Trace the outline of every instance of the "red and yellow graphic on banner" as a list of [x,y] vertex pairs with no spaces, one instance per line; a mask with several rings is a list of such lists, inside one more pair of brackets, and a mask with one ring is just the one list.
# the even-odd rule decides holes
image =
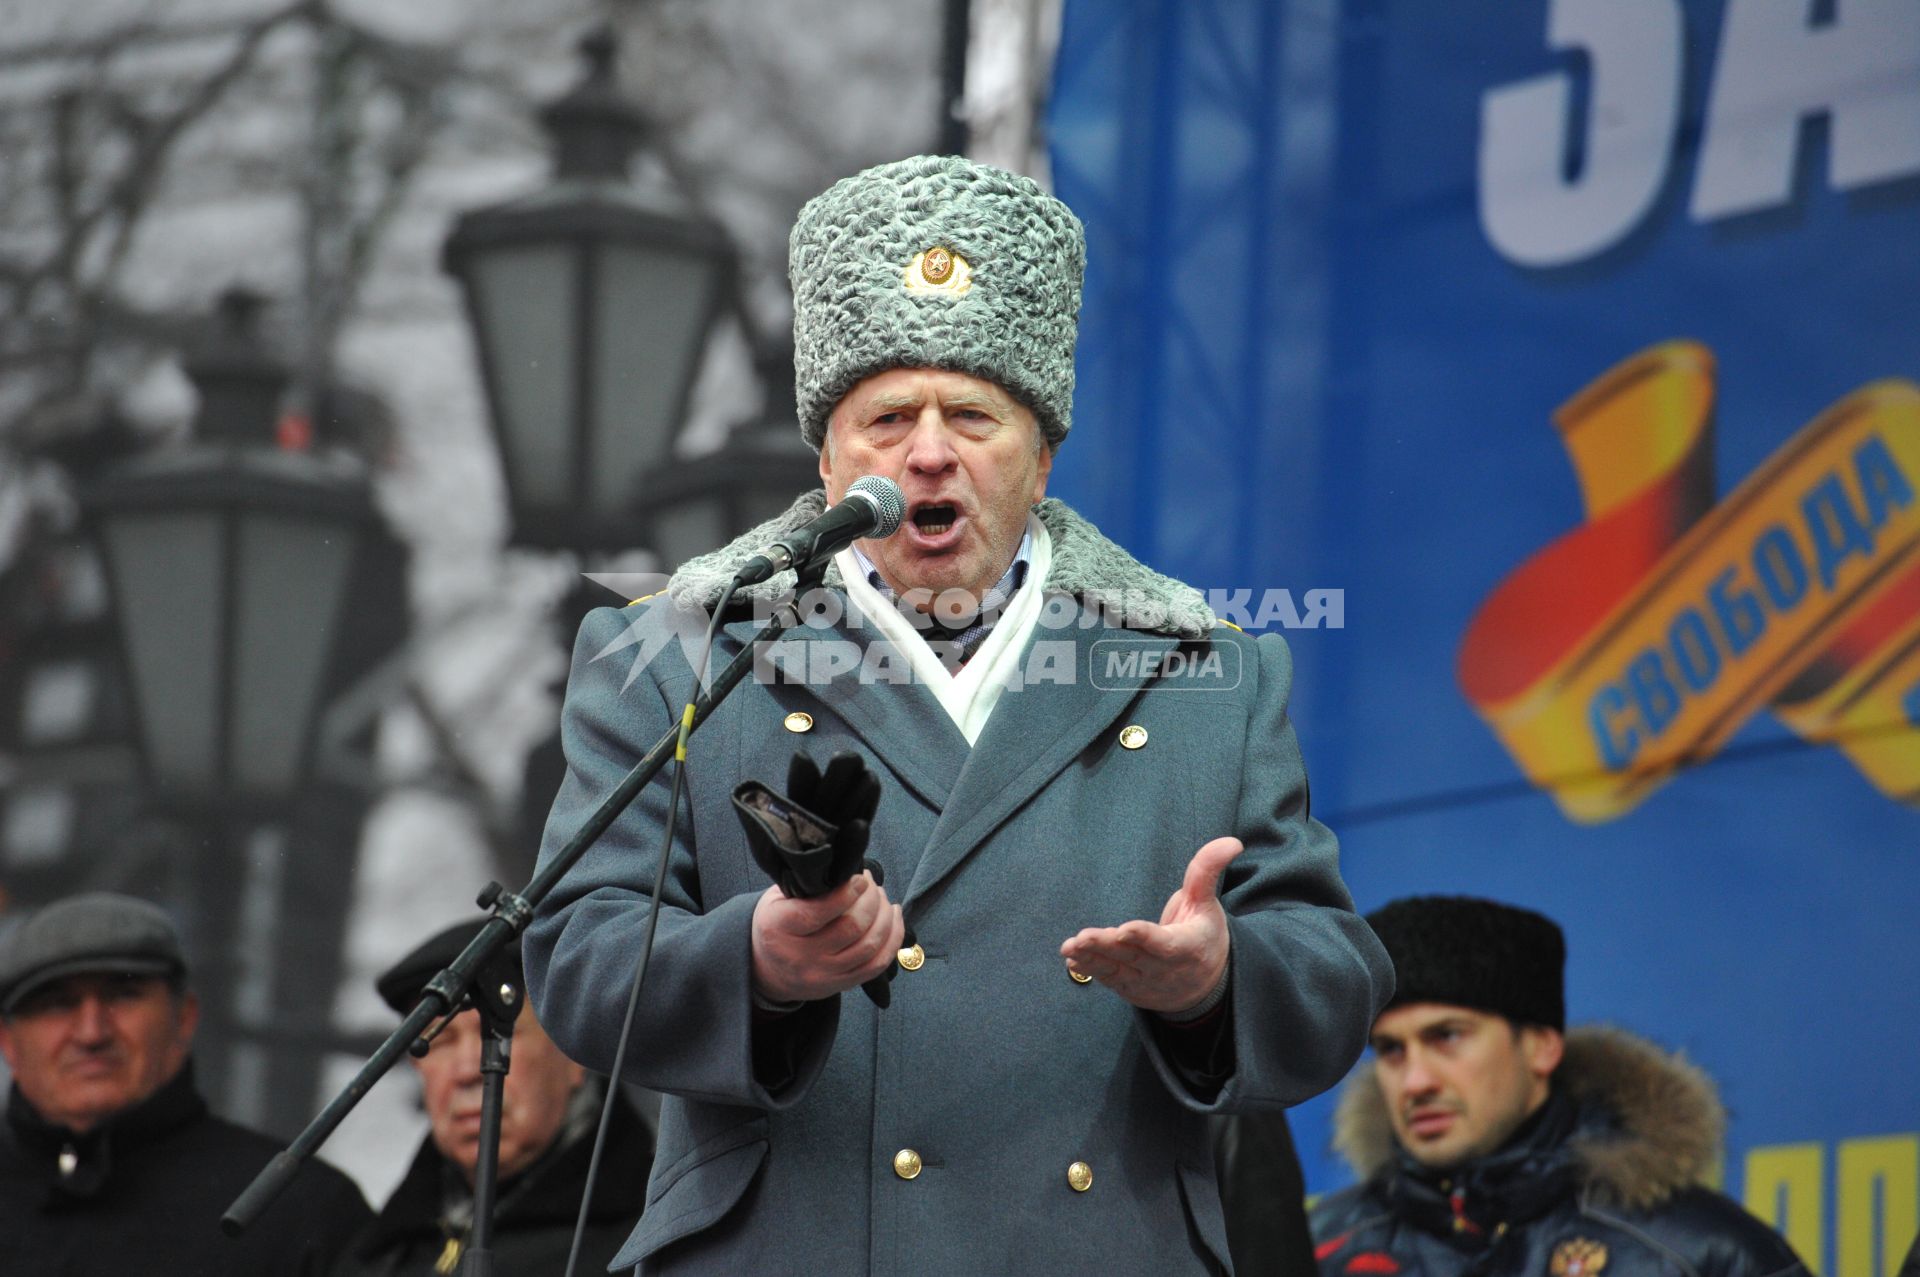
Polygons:
[[1713,357],[1698,343],[1674,340],[1630,357],[1569,400],[1554,416],[1580,482],[1587,522],[1527,560],[1494,590],[1471,621],[1459,652],[1460,685],[1532,782],[1551,793],[1571,819],[1594,823],[1623,815],[1681,768],[1710,758],[1751,715],[1765,706],[1809,742],[1837,746],[1883,794],[1905,801],[1920,793],[1920,502],[1920,387],[1901,379],[1869,383],[1820,414],[1716,506],[1712,460]]

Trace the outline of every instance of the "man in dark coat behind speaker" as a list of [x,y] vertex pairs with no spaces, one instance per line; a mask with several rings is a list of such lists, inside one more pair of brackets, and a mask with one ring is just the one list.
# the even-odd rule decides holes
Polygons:
[[1236,1277],[1308,1277],[1316,1271],[1313,1244],[1306,1213],[1304,1177],[1284,1110],[1214,1117],[1214,1157],[1230,1256]]
[[[605,1090],[602,1082],[560,1053],[522,998],[502,1104],[498,1191],[493,1217],[492,1251],[497,1272],[528,1277],[559,1277],[565,1269]],[[407,1173],[372,1223],[353,1240],[334,1277],[409,1277],[460,1272],[474,1222],[473,1181],[480,1148],[482,1027],[478,1010],[460,1012],[415,1063],[431,1128]],[[616,1102],[583,1242],[579,1273],[601,1273],[640,1214],[653,1151],[653,1136],[645,1119],[623,1098]],[[378,978],[381,997],[403,1016],[415,1006],[426,983],[460,953],[484,925],[480,920],[455,925],[427,940]],[[481,981],[519,981],[520,950],[515,940],[480,975]]]

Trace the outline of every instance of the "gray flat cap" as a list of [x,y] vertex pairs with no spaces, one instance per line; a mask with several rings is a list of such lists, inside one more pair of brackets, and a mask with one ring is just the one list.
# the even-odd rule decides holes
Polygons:
[[70,897],[43,907],[13,929],[0,944],[0,1013],[11,1013],[22,1000],[48,984],[72,975],[110,973],[181,977],[187,967],[177,931],[166,912],[145,900],[113,893],[95,892]]

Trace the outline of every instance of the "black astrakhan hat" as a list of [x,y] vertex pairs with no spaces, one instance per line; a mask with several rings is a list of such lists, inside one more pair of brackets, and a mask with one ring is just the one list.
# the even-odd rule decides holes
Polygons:
[[1394,962],[1398,984],[1389,1007],[1427,1002],[1457,1005],[1499,1014],[1515,1022],[1565,1029],[1564,975],[1566,945],[1560,926],[1539,913],[1489,900],[1464,897],[1425,896],[1397,899],[1366,917]]
[[[484,916],[451,925],[422,942],[376,978],[376,988],[382,998],[397,1012],[404,1016],[412,1010],[428,982],[455,959],[480,932],[490,919]],[[522,986],[520,937],[515,936],[477,973],[478,978],[496,983],[507,981]]]

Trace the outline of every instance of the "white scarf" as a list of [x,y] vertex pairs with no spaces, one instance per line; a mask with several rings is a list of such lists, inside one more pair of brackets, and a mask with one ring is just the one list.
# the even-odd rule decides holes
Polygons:
[[970,745],[977,740],[1002,692],[1018,672],[1030,638],[1042,613],[1045,583],[1051,563],[1051,538],[1039,519],[1030,514],[1027,527],[1031,545],[1025,582],[1006,603],[1000,618],[967,662],[951,674],[925,639],[895,605],[873,587],[849,546],[834,557],[851,602],[907,662],[915,680],[928,685]]

